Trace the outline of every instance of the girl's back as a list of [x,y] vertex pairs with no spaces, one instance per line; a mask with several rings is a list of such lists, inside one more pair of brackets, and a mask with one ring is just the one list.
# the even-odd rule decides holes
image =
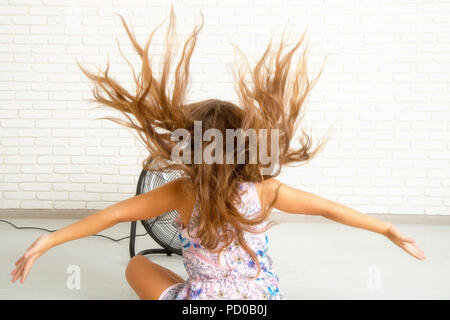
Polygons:
[[[199,239],[195,237],[200,213],[196,201],[187,223],[183,224],[182,213],[177,218],[175,222],[179,231],[179,238],[182,243],[183,262],[189,277],[185,283],[179,283],[167,288],[162,294],[160,299],[285,299],[283,293],[279,290],[278,277],[274,270],[272,260],[268,253],[268,238],[266,233],[256,233],[244,232],[244,239],[249,246],[257,255],[261,270],[258,278],[254,279],[258,269],[251,257],[237,241],[233,242],[220,253],[215,253],[201,245]],[[255,183],[246,182],[239,185],[239,189],[243,192],[240,201],[236,201],[236,208],[247,218],[253,217],[259,213],[261,209],[258,192]],[[263,228],[267,222],[265,221],[255,228]]]

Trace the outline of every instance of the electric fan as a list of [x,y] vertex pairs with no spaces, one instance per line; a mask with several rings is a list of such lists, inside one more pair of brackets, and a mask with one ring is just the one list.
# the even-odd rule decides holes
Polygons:
[[[139,252],[138,255],[143,255],[155,253],[165,253],[169,256],[173,253],[180,255],[182,255],[181,247],[182,247],[181,241],[179,240],[178,233],[174,220],[178,215],[178,211],[173,210],[162,214],[154,218],[140,221],[147,232],[162,248],[147,249]],[[143,169],[138,180],[136,195],[142,194],[157,188],[166,183],[181,177],[181,172],[174,170],[150,171]],[[133,221],[131,224],[130,239],[130,244],[129,248],[131,257],[135,256],[135,245],[137,221]],[[154,159],[150,159],[150,167],[157,169],[158,165]]]

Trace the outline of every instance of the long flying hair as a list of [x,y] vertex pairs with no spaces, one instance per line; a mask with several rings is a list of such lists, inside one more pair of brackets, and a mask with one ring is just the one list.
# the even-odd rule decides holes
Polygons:
[[[119,14],[125,30],[142,63],[138,76],[127,58],[120,52],[131,68],[136,86],[135,92],[128,91],[118,82],[109,76],[109,60],[105,71],[91,72],[76,62],[85,75],[96,84],[93,89],[93,101],[121,112],[129,120],[109,117],[102,117],[135,130],[149,152],[149,156],[142,163],[145,170],[157,170],[149,166],[152,159],[161,165],[158,170],[181,170],[185,178],[185,186],[196,193],[201,214],[198,223],[198,236],[203,246],[219,254],[236,238],[258,266],[257,277],[261,271],[257,256],[244,240],[244,231],[262,233],[276,223],[272,222],[261,229],[252,228],[267,218],[276,198],[269,203],[263,203],[260,214],[251,220],[243,217],[235,207],[240,195],[238,185],[243,182],[261,182],[279,174],[282,166],[297,163],[304,163],[310,160],[322,149],[328,139],[321,140],[313,150],[311,137],[302,128],[302,135],[298,138],[299,147],[291,149],[291,142],[304,115],[302,106],[323,70],[323,66],[314,81],[309,81],[306,69],[306,50],[301,55],[293,75],[289,78],[291,61],[295,52],[304,41],[305,33],[287,53],[282,52],[285,46],[283,38],[275,55],[272,49],[272,37],[262,56],[252,70],[247,60],[245,65],[250,70],[251,82],[245,79],[246,72],[242,68],[233,74],[241,106],[226,101],[211,99],[194,103],[186,103],[189,80],[189,65],[199,33],[204,25],[203,13],[201,25],[196,26],[184,44],[181,57],[176,66],[172,91],[168,90],[169,75],[173,58],[173,51],[168,39],[175,35],[175,14],[171,6],[169,26],[167,30],[163,66],[159,79],[155,78],[148,53],[152,38],[161,24],[151,33],[144,47],[139,45],[133,33]],[[177,142],[172,140],[172,132],[181,128],[189,131],[194,137],[194,121],[202,121],[202,133],[213,127],[226,135],[226,129],[277,129],[279,150],[276,169],[262,175],[262,169],[268,166],[259,160],[249,164],[249,137],[245,137],[246,145],[245,164],[237,162],[237,147],[234,153],[234,163],[181,163],[172,160],[172,150]]]

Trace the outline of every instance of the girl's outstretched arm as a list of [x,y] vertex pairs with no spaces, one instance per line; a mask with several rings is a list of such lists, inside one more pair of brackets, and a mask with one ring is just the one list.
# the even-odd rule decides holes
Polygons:
[[264,189],[266,189],[266,194],[273,199],[276,189],[279,188],[278,196],[274,204],[274,208],[284,212],[297,214],[320,215],[328,219],[353,227],[365,229],[385,236],[408,253],[420,260],[426,259],[425,254],[417,245],[413,239],[402,235],[391,223],[381,221],[371,216],[359,212],[346,206],[302,190],[294,188],[282,183],[275,179],[269,179],[263,183],[269,187]]
[[32,244],[21,258],[15,262],[16,267],[11,273],[13,282],[20,278],[22,283],[25,281],[28,273],[35,260],[51,248],[66,242],[95,234],[103,230],[111,227],[120,222],[141,220],[153,218],[166,212],[177,209],[183,197],[180,196],[180,179],[177,179],[149,192],[135,196],[117,203],[84,218],[52,233],[42,235]]
[[49,234],[53,246],[72,240],[92,235],[111,227],[120,222],[134,221],[154,218],[164,213],[178,208],[178,200],[181,198],[178,192],[178,184],[179,180],[175,180],[165,184],[158,188],[122,201],[117,203],[86,217],[81,220],[61,229]]

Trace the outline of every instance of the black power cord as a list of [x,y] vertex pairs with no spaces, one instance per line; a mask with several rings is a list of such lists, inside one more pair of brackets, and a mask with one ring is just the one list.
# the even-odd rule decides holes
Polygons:
[[[0,222],[3,222],[8,224],[19,230],[31,229],[38,230],[42,230],[48,232],[54,232],[58,230],[51,230],[43,228],[37,227],[19,227],[14,224],[13,223],[6,220],[0,219]],[[104,235],[94,234],[90,236],[93,236],[102,237],[110,240],[116,242],[130,238],[130,236],[122,237],[124,238],[115,239]],[[143,234],[136,235],[136,237],[144,236],[148,234],[147,232]]]

